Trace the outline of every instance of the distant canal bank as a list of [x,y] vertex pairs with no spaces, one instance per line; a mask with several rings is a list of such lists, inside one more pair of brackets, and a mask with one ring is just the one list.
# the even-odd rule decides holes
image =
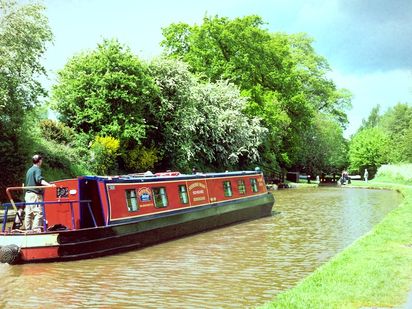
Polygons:
[[[5,281],[4,288],[0,296],[0,308],[10,305],[30,307],[49,307],[58,304],[69,304],[74,306],[106,307],[135,305],[146,308],[168,307],[173,308],[199,307],[206,308],[254,307],[273,299],[277,294],[291,288],[354,241],[367,232],[401,201],[400,194],[390,191],[326,188],[302,188],[276,191],[275,216],[239,224],[150,247],[145,249],[103,258],[73,262],[14,266],[0,265],[0,274]],[[27,297],[27,290],[36,285],[36,297]],[[54,291],[50,298],[50,291]]]
[[362,191],[366,188],[385,189],[401,192],[404,198],[401,204],[392,211],[368,233],[306,278],[294,288],[280,294],[271,302],[267,303],[264,308],[390,308],[410,308],[412,295],[412,186],[408,185],[380,182],[354,182],[354,186],[360,187]]

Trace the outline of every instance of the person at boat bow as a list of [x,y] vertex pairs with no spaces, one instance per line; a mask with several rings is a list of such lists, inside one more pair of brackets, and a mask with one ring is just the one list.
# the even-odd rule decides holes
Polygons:
[[[26,205],[25,210],[25,215],[24,224],[26,231],[32,230],[35,231],[40,231],[43,227],[43,212],[41,204],[34,204],[38,202],[40,203],[43,202],[43,190],[39,188],[34,188],[32,189],[27,189],[25,196],[25,202],[30,204]],[[40,186],[51,186],[55,187],[55,184],[51,184],[46,181],[42,175],[41,166],[43,162],[43,157],[37,154],[32,157],[33,165],[27,170],[26,176],[25,187]]]

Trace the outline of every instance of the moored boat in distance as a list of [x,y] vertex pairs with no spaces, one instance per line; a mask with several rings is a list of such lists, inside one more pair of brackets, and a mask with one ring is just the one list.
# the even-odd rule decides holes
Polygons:
[[[212,173],[190,175],[173,172],[154,174],[150,173],[121,176],[82,176],[75,179],[55,181],[56,187],[45,187],[44,200],[41,204],[45,218],[42,231],[27,231],[11,228],[4,219],[0,236],[0,262],[13,264],[22,263],[59,261],[90,258],[143,247],[187,235],[247,220],[255,219],[271,215],[275,197],[267,191],[262,172],[256,171],[238,171],[240,172]],[[6,189],[12,203],[4,204],[6,217],[9,209],[23,208],[29,203],[15,203],[12,198],[11,191],[24,190],[29,188],[14,187]]]

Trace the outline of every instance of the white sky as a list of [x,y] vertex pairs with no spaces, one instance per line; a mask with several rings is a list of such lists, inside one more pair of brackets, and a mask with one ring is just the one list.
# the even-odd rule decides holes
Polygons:
[[316,51],[327,59],[332,69],[330,76],[340,88],[346,88],[353,94],[352,109],[348,113],[350,124],[345,134],[348,136],[356,131],[362,119],[367,117],[373,106],[380,104],[382,112],[399,102],[412,104],[412,18],[408,17],[412,10],[412,1],[406,0],[218,0],[199,1],[179,0],[170,1],[163,0],[45,0],[46,11],[55,37],[54,44],[49,46],[44,62],[51,79],[47,87],[54,83],[55,72],[63,68],[69,58],[83,50],[93,49],[105,38],[116,38],[122,43],[128,46],[142,59],[150,59],[160,54],[161,28],[175,22],[195,23],[200,24],[204,16],[239,17],[256,13],[267,23],[266,28],[273,32],[279,31],[288,33],[305,32],[315,40],[314,45]]

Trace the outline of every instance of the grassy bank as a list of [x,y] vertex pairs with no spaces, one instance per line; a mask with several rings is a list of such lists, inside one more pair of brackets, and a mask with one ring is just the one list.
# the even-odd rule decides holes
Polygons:
[[[395,177],[391,177],[390,169],[386,168],[384,177],[379,178],[379,172],[377,179],[368,183],[360,182],[353,182],[357,186],[366,186],[372,188],[385,188],[397,190],[403,194],[404,200],[401,205],[388,214],[381,223],[375,226],[373,230],[361,238],[305,279],[294,288],[278,295],[273,302],[266,304],[263,308],[351,308],[374,307],[393,307],[400,306],[405,303],[412,285],[412,187],[407,185],[407,179],[399,180],[399,175],[394,172]],[[399,170],[399,167],[393,167],[393,171]]]

